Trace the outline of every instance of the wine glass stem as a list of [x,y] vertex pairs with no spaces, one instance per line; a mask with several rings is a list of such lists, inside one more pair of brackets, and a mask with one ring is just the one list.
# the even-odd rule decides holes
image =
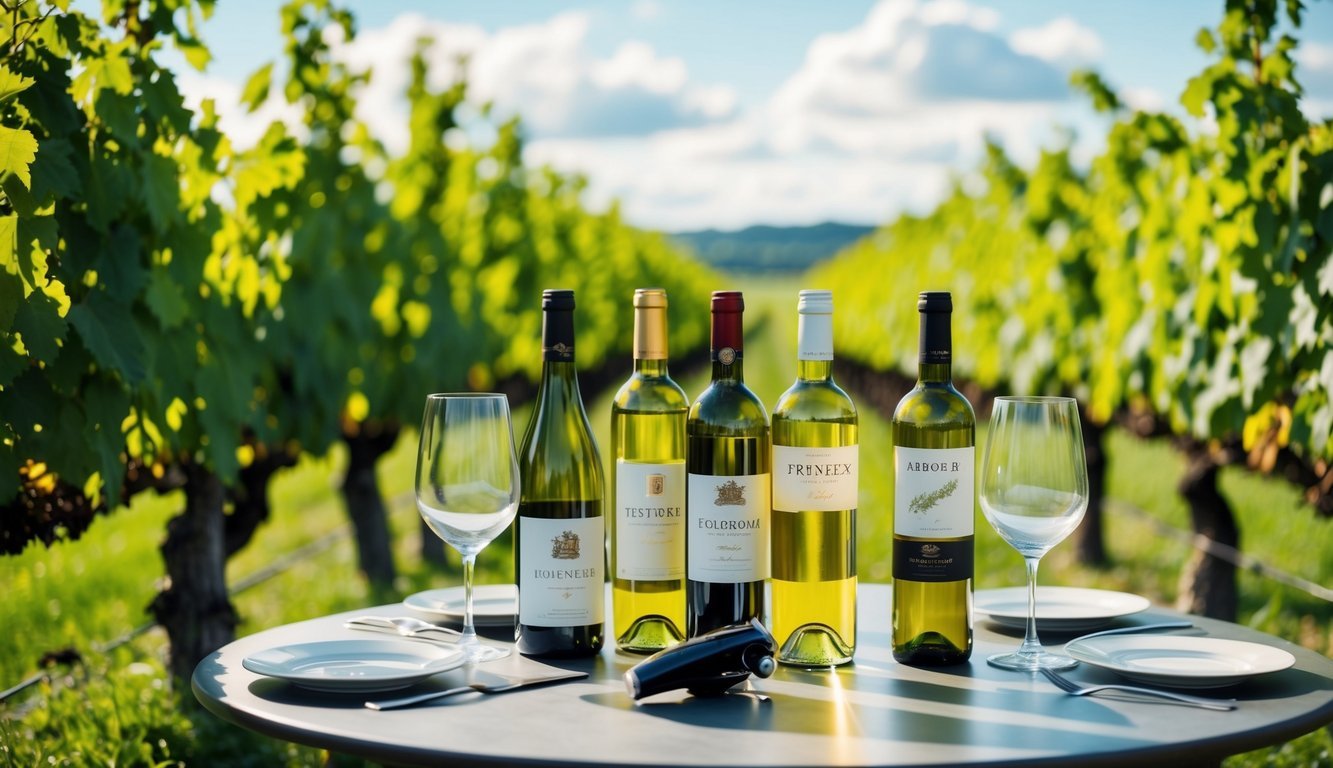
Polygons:
[[477,642],[473,614],[473,576],[476,554],[462,554],[464,588],[465,592],[464,609],[464,620],[463,635],[460,640],[461,644],[472,644]]
[[1036,598],[1035,594],[1039,561],[1040,557],[1025,557],[1028,585],[1028,611],[1025,635],[1023,642],[1017,653],[1021,655],[1037,655],[1042,653],[1042,647],[1038,637],[1036,623]]

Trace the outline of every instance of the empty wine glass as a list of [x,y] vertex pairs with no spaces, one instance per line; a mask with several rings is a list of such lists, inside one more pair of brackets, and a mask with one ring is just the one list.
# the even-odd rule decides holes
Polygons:
[[420,436],[415,485],[417,509],[432,530],[462,555],[465,597],[464,628],[458,646],[471,664],[506,657],[510,650],[481,644],[477,639],[473,619],[473,570],[477,554],[514,521],[520,494],[520,479],[507,397],[499,394],[476,393],[472,394],[432,394],[427,397]]
[[1001,537],[1017,550],[1026,562],[1028,583],[1028,616],[1024,641],[1016,652],[992,655],[987,660],[993,666],[1012,670],[1064,669],[1078,664],[1073,658],[1044,651],[1037,637],[1035,590],[1039,559],[1077,527],[1086,510],[1089,492],[1084,450],[1077,404],[1071,397],[998,397],[994,402],[983,463],[979,499],[985,516]]

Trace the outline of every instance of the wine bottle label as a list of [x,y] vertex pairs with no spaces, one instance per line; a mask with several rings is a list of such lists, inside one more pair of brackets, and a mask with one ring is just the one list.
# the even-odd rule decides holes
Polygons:
[[895,535],[919,538],[961,538],[974,535],[974,504],[975,498],[974,447],[947,449],[925,449],[896,446],[894,450],[895,460],[895,498],[894,531]]
[[925,540],[894,538],[892,549],[892,578],[918,582],[949,582],[966,580],[974,577],[974,541],[972,537],[950,540]]
[[521,570],[519,576],[519,622],[525,625],[548,627],[579,626],[602,623],[604,611],[604,518],[599,516],[562,519],[523,517],[520,523]]
[[723,476],[690,473],[688,477],[687,500],[687,567],[689,580],[718,583],[744,583],[767,579],[770,574],[770,474]]
[[685,560],[684,528],[686,475],[684,462],[661,464],[629,462],[622,459],[617,461],[615,546],[617,555],[616,578],[637,581],[678,580],[684,578]]
[[855,509],[858,504],[858,489],[859,453],[858,446],[826,447],[802,447],[773,445],[773,510],[790,512],[809,511],[837,511]]
[[926,582],[953,581],[971,578],[973,574],[973,544],[975,509],[974,447],[947,449],[925,449],[895,446],[895,486],[893,568],[894,578]]

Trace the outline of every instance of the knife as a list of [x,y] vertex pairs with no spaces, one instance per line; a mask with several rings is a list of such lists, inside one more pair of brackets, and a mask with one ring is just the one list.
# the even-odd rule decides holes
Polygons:
[[524,687],[560,681],[587,678],[588,672],[566,670],[523,659],[521,664],[514,670],[496,671],[479,668],[471,671],[469,676],[475,679],[467,684],[438,691],[380,701],[366,701],[364,707],[379,711],[401,708],[455,695],[475,691],[485,694],[500,693]]

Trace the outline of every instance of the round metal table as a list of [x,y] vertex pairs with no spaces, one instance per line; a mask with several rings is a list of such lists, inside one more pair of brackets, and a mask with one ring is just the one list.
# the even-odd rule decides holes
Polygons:
[[[365,695],[314,693],[244,670],[241,659],[268,647],[308,641],[375,637],[342,627],[344,619],[357,615],[409,615],[413,612],[398,603],[281,626],[239,639],[202,660],[192,676],[195,695],[210,711],[230,722],[271,736],[396,765],[513,765],[754,766],[1050,765],[1197,764],[1284,741],[1333,723],[1333,661],[1291,643],[1234,624],[1190,616],[1206,635],[1258,642],[1284,648],[1297,658],[1293,668],[1255,678],[1218,694],[1240,699],[1239,710],[1218,712],[1139,700],[1067,696],[1041,677],[988,667],[986,655],[1016,646],[1020,639],[978,618],[972,661],[954,668],[922,669],[895,664],[889,646],[890,586],[862,584],[859,594],[860,628],[855,662],[835,670],[811,671],[782,667],[770,679],[754,681],[756,693],[697,699],[678,691],[635,704],[625,692],[622,673],[643,658],[605,649],[597,658],[553,664],[590,673],[587,679],[495,695],[468,694],[409,709],[379,712],[364,708]],[[1182,614],[1156,607],[1113,624],[1123,626],[1180,618]],[[1085,682],[1116,682],[1112,673],[1083,665],[1068,675]],[[443,673],[415,687],[412,692],[457,684],[461,671]]]

